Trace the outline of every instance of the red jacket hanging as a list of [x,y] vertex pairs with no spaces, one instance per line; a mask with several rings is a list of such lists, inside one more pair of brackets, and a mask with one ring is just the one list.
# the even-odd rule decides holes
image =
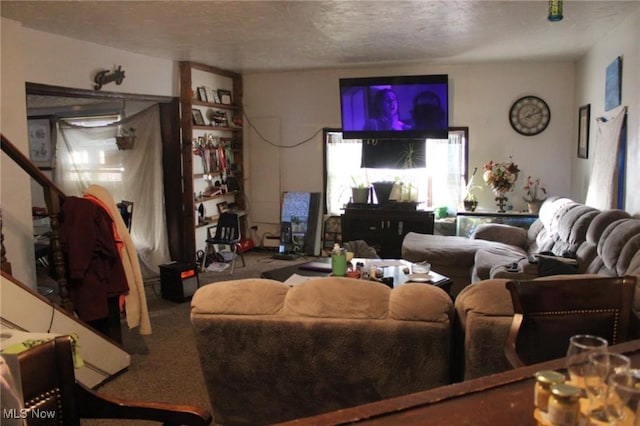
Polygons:
[[85,321],[90,321],[107,317],[109,313],[107,299],[125,293],[129,290],[117,246],[114,238],[112,220],[109,214],[100,206],[89,200],[76,197],[67,197],[62,205],[61,214],[60,241],[66,261],[71,299],[79,318]]

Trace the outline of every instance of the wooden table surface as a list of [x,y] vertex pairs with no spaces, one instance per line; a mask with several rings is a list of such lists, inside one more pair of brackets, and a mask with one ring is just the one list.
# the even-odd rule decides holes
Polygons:
[[[359,424],[366,425],[444,425],[449,426],[468,425],[481,426],[485,425],[498,426],[504,425],[535,426],[536,422],[533,417],[533,397],[534,383],[533,374],[540,370],[564,370],[564,359],[558,359],[505,372],[403,396],[375,402],[319,415],[287,422],[280,425],[294,426]],[[627,354],[631,358],[632,368],[640,368],[640,339],[610,347],[611,351]]]

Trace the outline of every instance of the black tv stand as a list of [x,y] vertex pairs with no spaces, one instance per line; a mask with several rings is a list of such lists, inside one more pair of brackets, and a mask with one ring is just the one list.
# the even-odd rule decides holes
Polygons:
[[342,240],[346,242],[356,240],[363,240],[369,245],[375,248],[380,258],[395,259],[400,259],[402,242],[407,232],[414,232],[428,234],[434,234],[434,215],[432,211],[404,209],[395,207],[389,208],[382,206],[374,208],[368,207],[362,208],[346,206],[345,213],[341,216],[342,228]]

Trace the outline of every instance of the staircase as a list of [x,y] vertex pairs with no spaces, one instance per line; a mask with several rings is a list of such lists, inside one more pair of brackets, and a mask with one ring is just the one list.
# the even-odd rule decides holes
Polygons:
[[11,274],[11,266],[2,242],[2,270],[0,280],[0,328],[2,332],[0,343],[11,336],[20,332],[62,334],[76,333],[79,337],[79,342],[85,366],[76,371],[77,380],[88,387],[95,387],[110,377],[127,368],[131,361],[130,356],[119,343],[97,332],[86,324],[75,317],[66,279],[64,259],[60,245],[59,226],[60,203],[65,197],[64,193],[3,135],[0,135],[2,151],[43,188],[45,201],[51,224],[50,244],[52,251],[53,269],[59,291],[59,306],[17,280]]

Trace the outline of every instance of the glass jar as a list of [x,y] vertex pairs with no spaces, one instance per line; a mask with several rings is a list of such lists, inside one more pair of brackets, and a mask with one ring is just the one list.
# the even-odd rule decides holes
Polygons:
[[550,386],[551,395],[548,404],[548,421],[554,426],[573,426],[578,425],[579,421],[580,408],[579,399],[581,392],[580,388],[570,385],[562,383],[563,384],[554,384]]
[[535,407],[544,412],[548,412],[548,406],[549,398],[551,394],[550,387],[555,384],[564,383],[565,379],[564,375],[558,372],[549,370],[543,370],[535,373],[534,375],[536,382],[534,389],[534,401]]

